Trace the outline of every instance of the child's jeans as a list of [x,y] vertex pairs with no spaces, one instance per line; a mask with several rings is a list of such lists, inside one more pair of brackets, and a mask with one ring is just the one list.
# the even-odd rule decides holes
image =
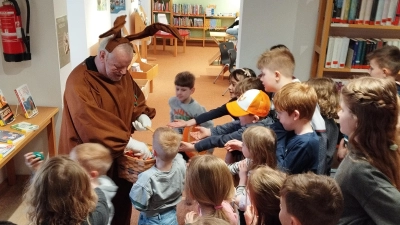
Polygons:
[[171,210],[166,211],[153,216],[150,216],[148,217],[145,212],[140,212],[139,221],[138,220],[138,225],[178,225],[176,211],[176,207],[172,207]]

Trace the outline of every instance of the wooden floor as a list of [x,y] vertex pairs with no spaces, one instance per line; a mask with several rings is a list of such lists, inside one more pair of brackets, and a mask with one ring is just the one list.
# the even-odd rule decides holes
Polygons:
[[[162,46],[158,45],[157,51],[157,55],[153,55],[151,47],[148,51],[148,58],[157,59],[149,62],[159,64],[159,74],[154,80],[154,93],[150,93],[147,104],[152,107],[156,108],[157,114],[153,121],[153,128],[166,125],[169,121],[169,114],[168,99],[176,94],[173,81],[176,74],[183,71],[190,71],[196,75],[196,90],[193,96],[196,100],[208,110],[215,108],[225,103],[229,100],[229,94],[226,96],[221,96],[228,86],[227,73],[224,80],[220,79],[213,85],[213,80],[222,68],[219,66],[208,66],[208,60],[219,50],[216,44],[209,43],[205,46],[214,46],[212,47],[201,47],[188,45],[186,53],[182,53],[182,46],[178,46],[178,53],[177,57],[172,56],[173,46],[167,46],[166,51],[162,51]],[[27,224],[26,210],[22,201],[22,194],[26,183],[29,178],[26,176],[18,176],[18,181],[16,185],[10,186],[4,181],[0,186],[0,220],[8,220],[18,224]],[[186,212],[197,208],[193,205],[187,205],[182,201],[178,206],[178,216],[179,224],[184,224],[183,219]],[[144,132],[135,133],[135,138],[144,142],[151,143],[151,132]],[[231,117],[225,117],[214,120],[215,125],[222,124],[231,121]],[[216,149],[214,154],[224,159],[225,149]],[[133,209],[132,224],[137,224],[137,211]]]

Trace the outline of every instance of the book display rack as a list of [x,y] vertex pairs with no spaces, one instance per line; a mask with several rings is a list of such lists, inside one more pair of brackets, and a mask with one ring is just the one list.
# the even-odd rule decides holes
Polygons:
[[320,0],[317,29],[315,39],[314,50],[311,68],[311,77],[351,78],[356,75],[362,75],[368,73],[369,66],[366,57],[368,53],[384,45],[394,45],[400,48],[400,28],[399,24],[400,4],[400,0],[345,0],[341,1],[335,0]]

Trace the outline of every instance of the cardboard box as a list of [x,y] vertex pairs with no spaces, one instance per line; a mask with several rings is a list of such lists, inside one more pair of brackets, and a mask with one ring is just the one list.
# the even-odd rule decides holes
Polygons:
[[147,101],[150,91],[150,84],[149,80],[145,79],[134,79],[134,80],[138,85],[141,89]]

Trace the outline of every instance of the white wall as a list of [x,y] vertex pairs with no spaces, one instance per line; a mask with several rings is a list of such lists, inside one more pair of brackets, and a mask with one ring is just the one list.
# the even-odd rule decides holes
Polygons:
[[[41,0],[39,1],[30,1],[31,7],[31,20],[30,33],[32,60],[21,62],[5,62],[2,53],[0,57],[0,86],[7,99],[10,104],[19,104],[13,90],[21,84],[27,83],[29,87],[36,105],[43,106],[61,107],[60,71],[59,66],[55,19],[66,14],[66,9],[64,1],[50,0]],[[47,140],[46,134],[44,131],[30,143],[15,157],[16,170],[16,174],[29,173],[28,169],[24,165],[23,158],[23,154],[29,151],[43,151],[47,153]],[[23,25],[25,28],[26,12],[25,1],[17,0],[22,12]],[[60,112],[56,117],[56,130],[58,136],[61,119]],[[0,181],[4,180],[4,168],[0,172]]]
[[318,0],[253,0],[249,1],[241,0],[240,22],[237,65],[239,67],[248,67],[253,69],[257,73],[261,72],[256,67],[257,59],[264,51],[277,44],[284,44],[290,49],[294,56],[296,61],[295,76],[302,80],[308,80],[310,74],[311,62],[315,33],[319,2]]

